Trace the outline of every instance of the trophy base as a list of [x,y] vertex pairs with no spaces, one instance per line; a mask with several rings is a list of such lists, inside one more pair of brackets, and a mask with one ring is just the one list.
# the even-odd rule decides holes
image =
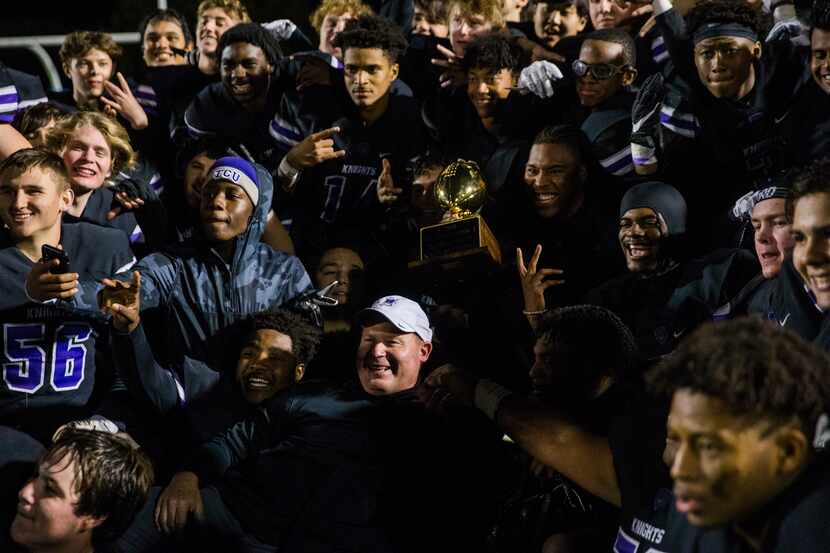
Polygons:
[[487,246],[474,248],[424,260],[413,261],[408,264],[409,271],[412,276],[429,282],[444,281],[457,281],[480,277],[499,266],[499,262],[495,259]]
[[486,248],[490,256],[499,265],[502,259],[500,248],[497,239],[481,216],[475,214],[465,217],[452,219],[420,229],[420,261],[442,258],[458,253],[462,253],[482,247]]

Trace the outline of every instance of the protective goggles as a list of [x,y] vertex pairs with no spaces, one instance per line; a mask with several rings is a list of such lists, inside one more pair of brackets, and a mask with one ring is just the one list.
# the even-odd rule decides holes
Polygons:
[[576,76],[581,78],[590,73],[593,78],[597,80],[607,80],[631,67],[628,65],[619,66],[612,64],[601,63],[597,64],[589,64],[579,60],[575,60],[572,64],[572,70]]

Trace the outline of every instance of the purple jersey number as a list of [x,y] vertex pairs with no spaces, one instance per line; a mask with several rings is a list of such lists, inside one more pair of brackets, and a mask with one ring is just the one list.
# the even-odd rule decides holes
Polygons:
[[67,323],[57,327],[53,339],[46,341],[45,324],[6,324],[3,328],[4,360],[2,364],[3,378],[9,390],[33,394],[45,384],[45,369],[47,357],[44,348],[51,342],[52,351],[50,372],[51,376],[50,382],[52,389],[59,392],[78,389],[83,381],[84,377],[87,348],[84,344],[91,336],[92,330],[87,324]]

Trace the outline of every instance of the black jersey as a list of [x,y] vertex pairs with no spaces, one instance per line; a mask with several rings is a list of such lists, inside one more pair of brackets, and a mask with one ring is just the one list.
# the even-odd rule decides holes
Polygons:
[[[667,83],[677,92],[669,94],[663,104],[661,119],[665,127],[695,141],[701,152],[693,156],[682,141],[673,155],[670,148],[663,157],[666,164],[678,165],[672,172],[679,175],[684,192],[698,192],[689,195],[690,213],[699,206],[704,213],[725,210],[747,191],[765,184],[792,163],[782,136],[775,131],[775,118],[786,109],[804,78],[799,50],[788,40],[765,42],[762,58],[754,63],[755,84],[751,91],[741,99],[715,98],[700,80],[693,59],[693,46],[680,15],[672,9],[657,16],[656,20],[675,69]],[[701,165],[698,159],[706,159],[708,163]]]
[[629,404],[622,413],[612,419],[609,431],[609,443],[621,496],[621,516],[619,528],[611,550],[618,553],[676,553],[666,547],[669,529],[668,517],[673,501],[669,470],[662,460],[662,453],[665,445],[667,409],[633,389],[629,389]]
[[[813,461],[795,483],[764,508],[768,514],[769,526],[765,532],[763,552],[775,553],[813,553],[826,552],[830,543],[830,527],[827,523],[827,514],[830,509],[830,464],[825,454],[820,454],[819,458]],[[745,541],[739,537],[731,526],[703,529],[691,525],[685,517],[673,508],[669,516],[672,529],[670,540],[672,553],[741,553],[752,550]]]
[[133,213],[128,211],[123,211],[112,220],[107,220],[107,213],[113,208],[114,195],[112,191],[104,187],[91,192],[88,200],[80,217],[64,214],[64,221],[68,223],[84,222],[119,230],[127,237],[130,243],[143,242],[143,233]]
[[793,99],[787,112],[775,119],[778,133],[783,136],[791,159],[795,166],[800,166],[830,153],[830,96],[818,87],[814,80],[810,79]]
[[651,274],[629,273],[608,281],[588,294],[586,303],[603,306],[616,313],[632,331],[644,355],[649,359],[670,353],[682,336],[704,322],[717,319],[719,309],[738,293],[759,271],[756,257],[743,250],[720,250],[702,259],[678,263],[671,263],[661,270]]
[[[18,428],[38,436],[48,438],[56,426],[76,417],[89,415],[87,410],[95,386],[107,378],[96,375],[96,343],[101,332],[105,329],[103,316],[98,312],[71,309],[60,303],[40,304],[31,302],[25,293],[25,279],[34,264],[13,245],[8,245],[0,250],[0,312],[2,352],[0,356],[3,378],[0,388],[0,423]],[[117,231],[83,223],[62,225],[61,244],[70,259],[71,270],[80,274],[82,278],[102,279],[128,267],[134,260],[125,238]]]
[[299,253],[319,253],[335,240],[343,238],[343,233],[350,233],[357,241],[365,242],[376,239],[386,211],[377,199],[377,185],[382,169],[382,160],[388,159],[391,165],[393,179],[397,187],[405,187],[411,178],[408,174],[416,156],[422,152],[424,142],[417,102],[411,97],[390,95],[388,108],[381,118],[367,126],[355,113],[334,122],[342,130],[334,136],[335,147],[346,151],[343,158],[328,161],[303,172],[297,185],[296,201],[298,210],[292,229],[292,236]]
[[209,75],[202,73],[195,65],[183,65],[179,66],[167,66],[147,68],[144,85],[136,94],[137,99],[149,114],[157,118],[159,122],[168,126],[168,133],[175,144],[180,144],[186,139],[188,134],[184,119],[187,108],[199,92],[209,85],[219,80],[219,73]]
[[631,112],[634,99],[634,95],[628,92],[621,92],[614,95],[601,105],[593,108],[581,123],[581,129],[587,138],[594,156],[599,162],[600,166],[610,175],[624,179],[636,178],[632,157],[630,142],[632,124],[631,119]]

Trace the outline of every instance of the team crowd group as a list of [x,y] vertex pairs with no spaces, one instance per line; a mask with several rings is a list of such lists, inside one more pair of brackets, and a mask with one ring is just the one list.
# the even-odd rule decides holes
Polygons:
[[0,63],[0,550],[40,552],[309,552],[670,553],[821,552],[830,550],[830,469],[825,450],[830,437],[830,157],[830,3],[773,0],[321,0],[306,21],[254,21],[241,0],[202,0],[192,15],[165,9],[147,13],[140,27],[142,68],[132,76],[118,70],[125,52],[109,33],[89,30],[67,33],[59,55],[70,89],[46,92],[39,78]]

